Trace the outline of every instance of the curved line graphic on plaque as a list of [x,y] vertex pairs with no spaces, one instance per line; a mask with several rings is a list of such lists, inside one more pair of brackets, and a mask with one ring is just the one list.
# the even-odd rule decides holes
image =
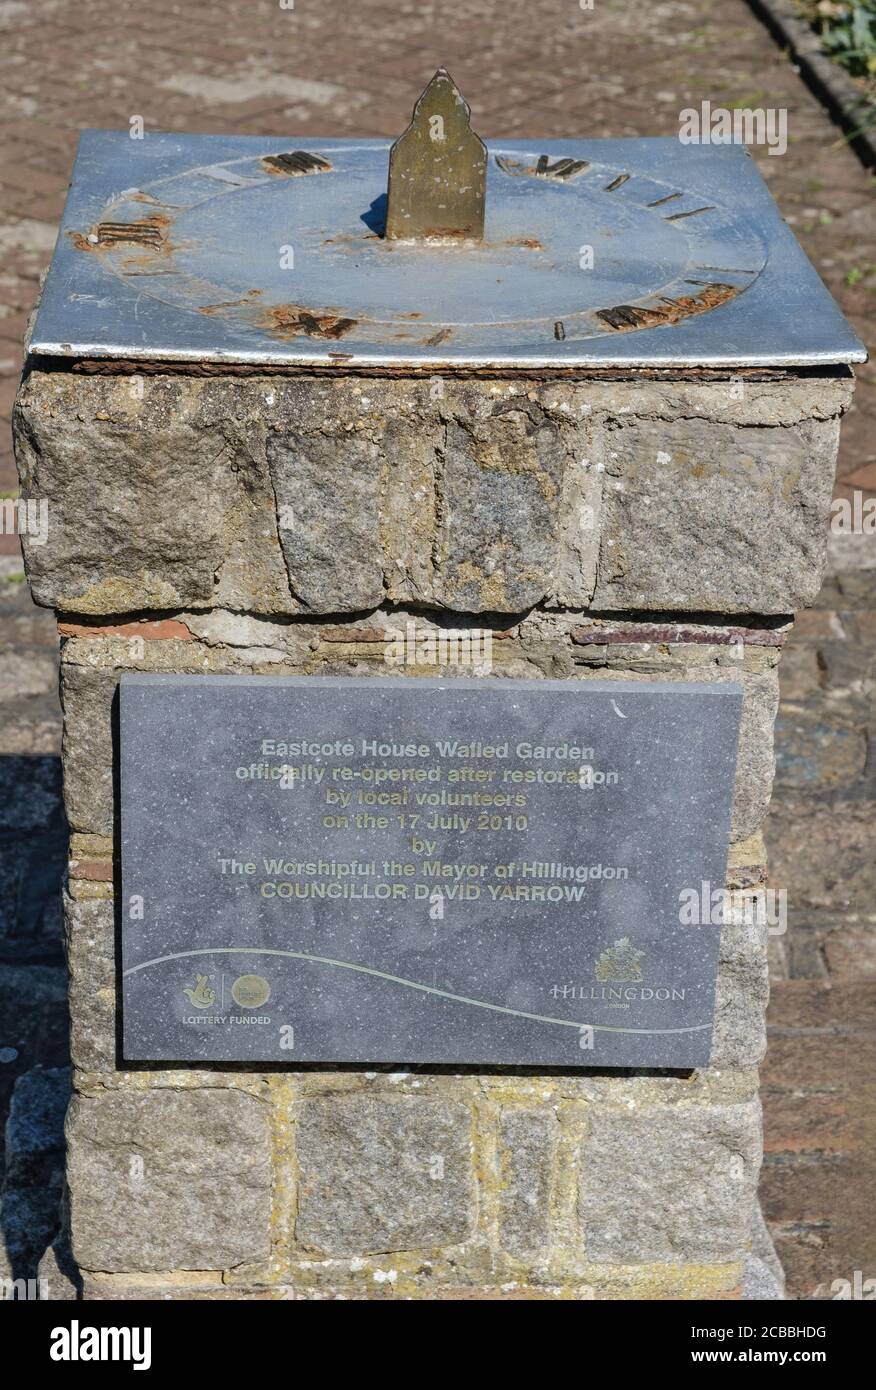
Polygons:
[[124,977],[169,961],[198,956],[221,954],[265,955],[299,959],[367,974],[413,989],[471,1006],[549,1024],[574,1028],[580,1031],[584,1027],[590,1027],[594,1030],[625,1034],[652,1035],[684,1034],[709,1029],[711,1024],[672,1029],[630,1029],[543,1016],[480,1000],[472,999],[359,964],[295,951],[266,948],[237,947],[233,948],[205,948],[171,954],[144,962],[123,971]]

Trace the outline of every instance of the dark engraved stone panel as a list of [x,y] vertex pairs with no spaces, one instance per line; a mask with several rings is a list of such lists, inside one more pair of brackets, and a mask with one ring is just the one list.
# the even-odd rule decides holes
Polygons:
[[739,686],[728,684],[391,678],[294,678],[123,676],[120,697],[124,1054],[130,1060],[274,1062],[524,1064],[570,1067],[695,1067],[708,1062],[729,820],[741,699]]

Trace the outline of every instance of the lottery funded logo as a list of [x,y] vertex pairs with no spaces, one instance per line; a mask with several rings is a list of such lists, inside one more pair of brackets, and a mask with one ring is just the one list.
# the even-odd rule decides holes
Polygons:
[[271,1016],[260,1012],[271,996],[272,990],[269,981],[259,974],[243,974],[234,979],[229,990],[226,983],[227,977],[223,974],[217,979],[204,975],[197,975],[195,985],[183,988],[183,993],[196,1013],[183,1013],[182,1024],[232,1029],[239,1025],[262,1026],[271,1024]]
[[243,1008],[251,1009],[261,1007],[268,1001],[271,991],[269,983],[264,977],[254,974],[247,974],[238,977],[231,986],[231,992],[234,1002]]

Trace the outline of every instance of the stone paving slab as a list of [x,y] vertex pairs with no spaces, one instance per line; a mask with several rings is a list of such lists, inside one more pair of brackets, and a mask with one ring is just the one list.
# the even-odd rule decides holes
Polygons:
[[[438,7],[370,0],[344,7],[297,0],[291,9],[239,0],[216,0],[207,8],[156,0],[144,7],[120,7],[112,0],[34,0],[0,5],[0,132],[0,483],[0,498],[16,489],[8,425],[20,364],[22,334],[54,242],[80,127],[125,128],[139,114],[147,129],[303,135],[395,135],[405,127],[413,100],[440,62],[448,66],[470,101],[483,136],[581,137],[676,133],[680,109],[701,102],[787,110],[789,142],[783,157],[752,151],[786,218],[863,340],[872,342],[876,285],[874,184],[744,0],[671,0],[649,7],[605,0],[584,11],[571,0],[512,0],[488,10],[451,0]],[[787,890],[789,931],[773,938],[772,1045],[763,1075],[768,1157],[762,1184],[763,1206],[786,1267],[790,1297],[829,1296],[832,1279],[876,1275],[873,1083],[876,991],[874,885],[873,661],[876,650],[876,553],[854,536],[852,546],[836,545],[839,568],[793,636],[784,663],[777,786],[769,829],[774,885]],[[38,1063],[55,1068],[66,1060],[66,1010],[54,904],[63,827],[56,790],[61,721],[55,691],[56,637],[52,614],[34,608],[21,581],[17,537],[0,534],[0,767],[16,780],[0,836],[0,879],[7,874],[0,963],[0,1126],[15,1080]],[[842,436],[838,496],[876,496],[876,369],[865,366]]]

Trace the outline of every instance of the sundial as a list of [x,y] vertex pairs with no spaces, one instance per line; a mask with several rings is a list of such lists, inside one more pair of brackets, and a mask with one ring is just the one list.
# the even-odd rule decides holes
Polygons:
[[373,368],[767,367],[864,361],[866,354],[781,217],[753,161],[741,145],[683,145],[673,138],[481,141],[471,129],[468,108],[446,71],[439,70],[418,101],[410,127],[398,141],[154,134],[136,140],[121,132],[84,132],[60,234],[30,344],[31,354],[117,363],[199,362]]

